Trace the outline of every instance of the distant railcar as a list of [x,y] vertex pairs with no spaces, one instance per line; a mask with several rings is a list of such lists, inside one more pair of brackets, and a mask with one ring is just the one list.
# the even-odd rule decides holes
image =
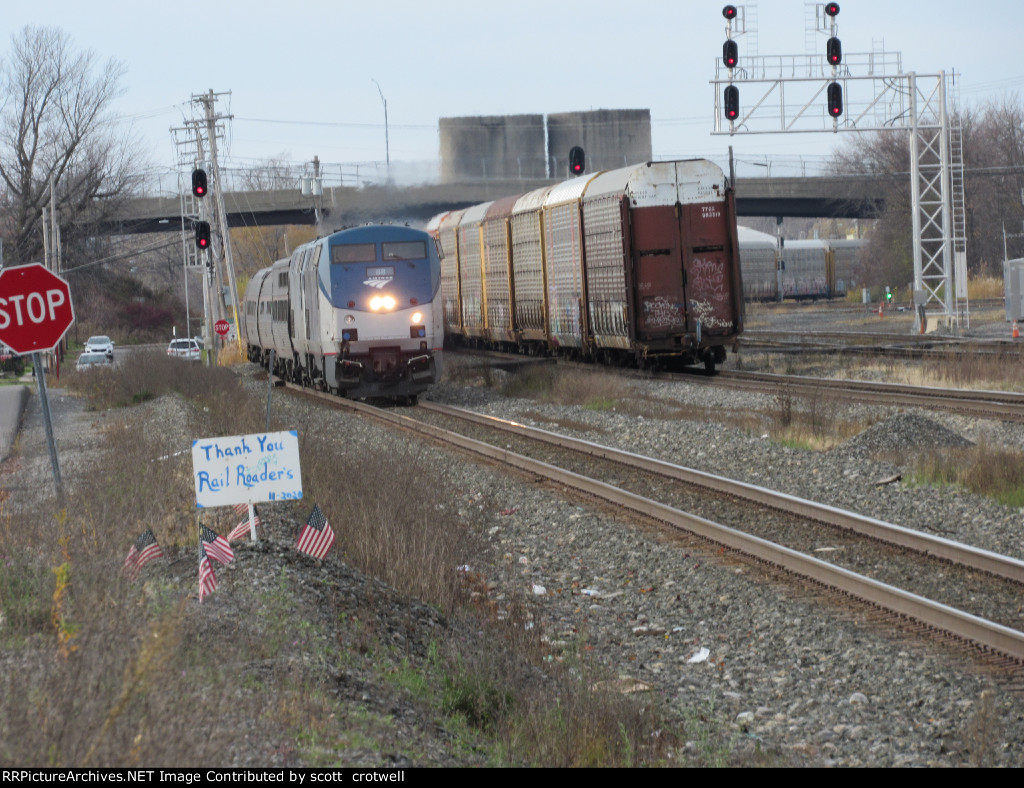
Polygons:
[[779,272],[777,268],[779,259],[778,250],[779,246],[777,237],[741,225],[737,227],[738,232],[739,252],[745,300],[777,300]]
[[435,240],[426,232],[405,227],[369,226],[340,231],[297,248],[292,255],[256,273],[249,282],[244,298],[243,310],[249,359],[269,368],[283,378],[355,398],[386,397],[412,399],[438,380],[442,370],[443,327],[440,260]]
[[743,302],[733,192],[720,168],[705,160],[648,163],[584,176],[525,194],[434,217],[427,227],[442,247],[442,287],[447,337],[454,341],[515,348],[534,353],[557,353],[612,362],[704,364],[709,370],[725,360],[727,348],[735,343],[743,327]]
[[740,226],[738,232],[744,296],[747,300],[778,300],[780,285],[783,299],[806,299],[842,298],[857,285],[860,267],[860,257],[867,242],[862,240],[784,240],[780,246],[775,236]]
[[780,252],[783,262],[782,278],[783,298],[802,299],[823,299],[829,296],[834,273],[828,243],[820,240],[794,240],[785,242]]
[[862,257],[867,247],[867,241],[860,239],[851,239],[847,240],[832,240],[828,242],[832,251],[835,275],[832,295],[836,297],[845,297],[848,292],[855,291],[862,281],[861,275]]

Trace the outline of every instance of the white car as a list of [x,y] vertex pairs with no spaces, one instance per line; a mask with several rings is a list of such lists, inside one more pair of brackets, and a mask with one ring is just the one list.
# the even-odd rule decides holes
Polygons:
[[114,344],[108,336],[99,335],[91,337],[87,341],[83,350],[84,354],[93,353],[105,353],[109,358],[113,359],[114,348]]
[[113,363],[112,354],[110,355],[104,352],[83,352],[77,360],[75,365],[77,371],[92,369],[99,367],[111,367]]
[[199,361],[201,358],[201,352],[202,348],[198,340],[186,338],[172,340],[167,349],[167,355],[193,361]]

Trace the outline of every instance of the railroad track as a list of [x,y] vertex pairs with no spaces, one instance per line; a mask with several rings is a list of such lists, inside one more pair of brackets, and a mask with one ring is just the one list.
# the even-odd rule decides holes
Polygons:
[[[997,664],[1017,668],[1024,664],[1024,610],[1019,603],[1024,587],[1024,562],[778,493],[538,429],[432,403],[404,411],[377,408],[290,386],[292,389],[478,455],[597,500],[624,513],[655,520],[839,594],[857,599],[892,618],[953,641],[970,643]],[[831,561],[809,554],[816,551]]]
[[728,370],[722,370],[713,379],[687,375],[687,380],[728,386],[732,388],[762,392],[767,391],[810,397],[828,396],[859,402],[868,402],[882,406],[906,406],[942,410],[980,418],[1010,421],[1024,421],[1024,394],[1015,392],[941,388],[843,379],[833,379]]
[[612,372],[638,378],[684,381],[696,385],[721,385],[740,390],[814,398],[826,397],[887,407],[898,406],[940,410],[978,418],[1019,422],[1024,421],[1024,393],[975,389],[952,389],[872,381],[862,381],[734,370],[721,370],[710,376],[695,368],[687,373],[629,369],[618,369],[548,357],[537,358],[491,351],[459,351],[459,355],[481,359],[485,364],[511,372],[522,367],[545,363],[567,364],[586,372]]
[[740,339],[740,345],[744,350],[788,354],[811,354],[824,355],[847,354],[867,356],[941,360],[960,355],[983,356],[1016,359],[1024,352],[1024,343],[1010,339],[988,339],[909,334],[881,333],[857,331],[781,331],[769,329],[747,329]]

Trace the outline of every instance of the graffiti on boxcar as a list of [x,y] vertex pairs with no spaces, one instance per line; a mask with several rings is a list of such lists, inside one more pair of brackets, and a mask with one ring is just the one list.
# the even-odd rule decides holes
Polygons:
[[643,320],[645,327],[649,330],[664,330],[685,326],[685,312],[681,305],[672,302],[663,296],[643,299]]
[[703,258],[695,258],[689,269],[690,290],[696,291],[700,296],[714,300],[726,300],[728,293],[724,260],[718,260]]
[[710,301],[703,301],[691,300],[690,304],[693,314],[703,327],[708,328],[724,328],[729,329],[733,327],[733,321],[722,319]]

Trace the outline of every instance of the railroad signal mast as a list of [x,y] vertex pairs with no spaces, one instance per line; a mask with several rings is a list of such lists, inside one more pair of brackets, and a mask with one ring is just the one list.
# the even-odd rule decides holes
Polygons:
[[[179,189],[182,196],[182,232],[184,261],[186,272],[186,311],[188,311],[188,269],[205,269],[203,280],[205,340],[209,360],[213,359],[216,346],[211,328],[216,322],[225,319],[229,311],[238,326],[238,294],[218,160],[218,140],[224,137],[223,121],[232,117],[218,112],[215,107],[219,94],[210,92],[192,96],[192,103],[201,109],[201,116],[186,121],[184,127],[171,129],[179,149],[179,185],[187,172],[191,171],[191,189]],[[238,331],[238,342],[243,341]]]
[[735,121],[739,120],[739,88],[733,84],[734,73],[739,61],[739,51],[737,42],[733,38],[733,23],[739,18],[740,10],[732,4],[724,6],[722,13],[727,22],[726,29],[726,40],[723,45],[723,52],[722,63],[728,73],[728,84],[723,91],[724,116],[730,123],[730,133],[733,133]]
[[[756,17],[753,2],[745,6],[725,5],[722,13],[728,22],[722,60],[716,58],[714,130],[715,135],[907,130],[910,145],[914,251],[914,298],[918,330],[925,330],[927,306],[940,305],[948,327],[958,323],[960,299],[966,305],[966,238],[962,138],[959,120],[951,122],[947,109],[947,73],[924,75],[903,71],[900,54],[886,51],[844,54],[838,31],[839,3],[805,3],[814,38],[828,36],[823,50],[807,55],[761,56],[741,53],[735,41],[740,32],[755,34],[746,21]],[[740,86],[748,94],[746,111],[739,106]]]

